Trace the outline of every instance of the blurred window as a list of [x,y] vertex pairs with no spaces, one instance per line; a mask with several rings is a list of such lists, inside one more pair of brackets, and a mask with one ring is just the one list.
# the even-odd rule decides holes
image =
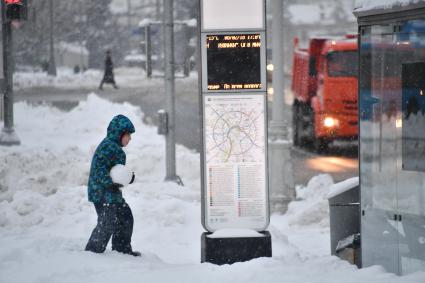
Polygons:
[[333,52],[329,53],[327,57],[328,65],[328,75],[332,77],[358,77],[358,58],[357,51],[340,51],[338,52]]

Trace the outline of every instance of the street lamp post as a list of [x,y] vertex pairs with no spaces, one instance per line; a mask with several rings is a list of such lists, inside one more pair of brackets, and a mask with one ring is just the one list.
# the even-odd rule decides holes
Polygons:
[[275,211],[285,212],[289,202],[295,198],[292,161],[291,158],[291,143],[288,137],[288,123],[284,116],[284,64],[283,45],[284,41],[283,36],[283,0],[272,0],[272,51],[273,57],[272,59],[274,68],[273,71],[273,88],[274,92],[273,96],[272,117],[269,128],[269,167],[272,209]]
[[49,33],[50,41],[50,52],[48,70],[48,74],[52,76],[56,76],[57,73],[56,68],[54,54],[54,47],[53,32],[54,28],[53,17],[53,0],[49,0],[49,21],[50,29],[49,27],[50,35]]
[[156,0],[156,20],[159,21],[160,17],[161,9],[161,5],[160,0]]
[[80,29],[80,32],[78,38],[79,42],[80,54],[80,70],[81,72],[84,68],[83,48],[83,36],[81,30],[82,32],[83,20],[83,15],[82,2],[80,1],[79,0],[77,4],[78,6],[78,15],[76,19]]
[[132,28],[132,9],[131,0],[127,0],[127,24],[129,32],[131,32]]
[[6,14],[5,12],[6,6],[3,0],[1,2],[2,16],[1,14],[2,26],[2,36],[3,58],[3,63],[4,85],[3,91],[4,93],[4,126],[0,135],[0,145],[4,145],[8,146],[15,145],[19,145],[20,141],[14,129],[13,105],[14,101],[13,94],[13,76],[12,59],[13,53],[12,36],[11,21],[6,19]]
[[165,38],[164,42],[165,46],[164,50],[165,68],[165,93],[166,107],[168,118],[168,130],[166,136],[166,174],[165,181],[172,181],[182,185],[181,179],[176,174],[175,126],[175,91],[174,58],[174,28],[173,5],[173,0],[164,0],[164,26]]

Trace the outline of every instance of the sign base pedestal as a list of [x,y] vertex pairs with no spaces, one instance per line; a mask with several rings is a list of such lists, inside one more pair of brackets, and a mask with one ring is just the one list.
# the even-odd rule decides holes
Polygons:
[[201,262],[207,262],[219,265],[228,264],[232,264],[236,262],[242,262],[261,257],[271,257],[272,255],[271,234],[267,231],[259,232],[265,236],[261,237],[254,237],[232,238],[209,238],[210,232],[204,232],[201,237]]

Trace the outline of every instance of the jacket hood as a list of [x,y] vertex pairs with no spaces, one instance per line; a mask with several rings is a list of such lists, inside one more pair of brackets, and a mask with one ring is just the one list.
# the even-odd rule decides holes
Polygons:
[[135,131],[134,125],[132,123],[126,116],[122,115],[116,115],[111,121],[107,129],[107,138],[108,138],[116,142],[121,146],[121,137],[125,132],[134,133]]

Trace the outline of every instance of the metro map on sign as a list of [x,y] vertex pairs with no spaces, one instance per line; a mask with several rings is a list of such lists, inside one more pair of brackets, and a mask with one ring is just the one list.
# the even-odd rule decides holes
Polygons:
[[232,96],[214,96],[206,97],[205,104],[206,158],[207,163],[221,163],[260,162],[264,162],[265,143],[264,130],[264,98],[260,95],[248,96],[250,95],[234,95]]

